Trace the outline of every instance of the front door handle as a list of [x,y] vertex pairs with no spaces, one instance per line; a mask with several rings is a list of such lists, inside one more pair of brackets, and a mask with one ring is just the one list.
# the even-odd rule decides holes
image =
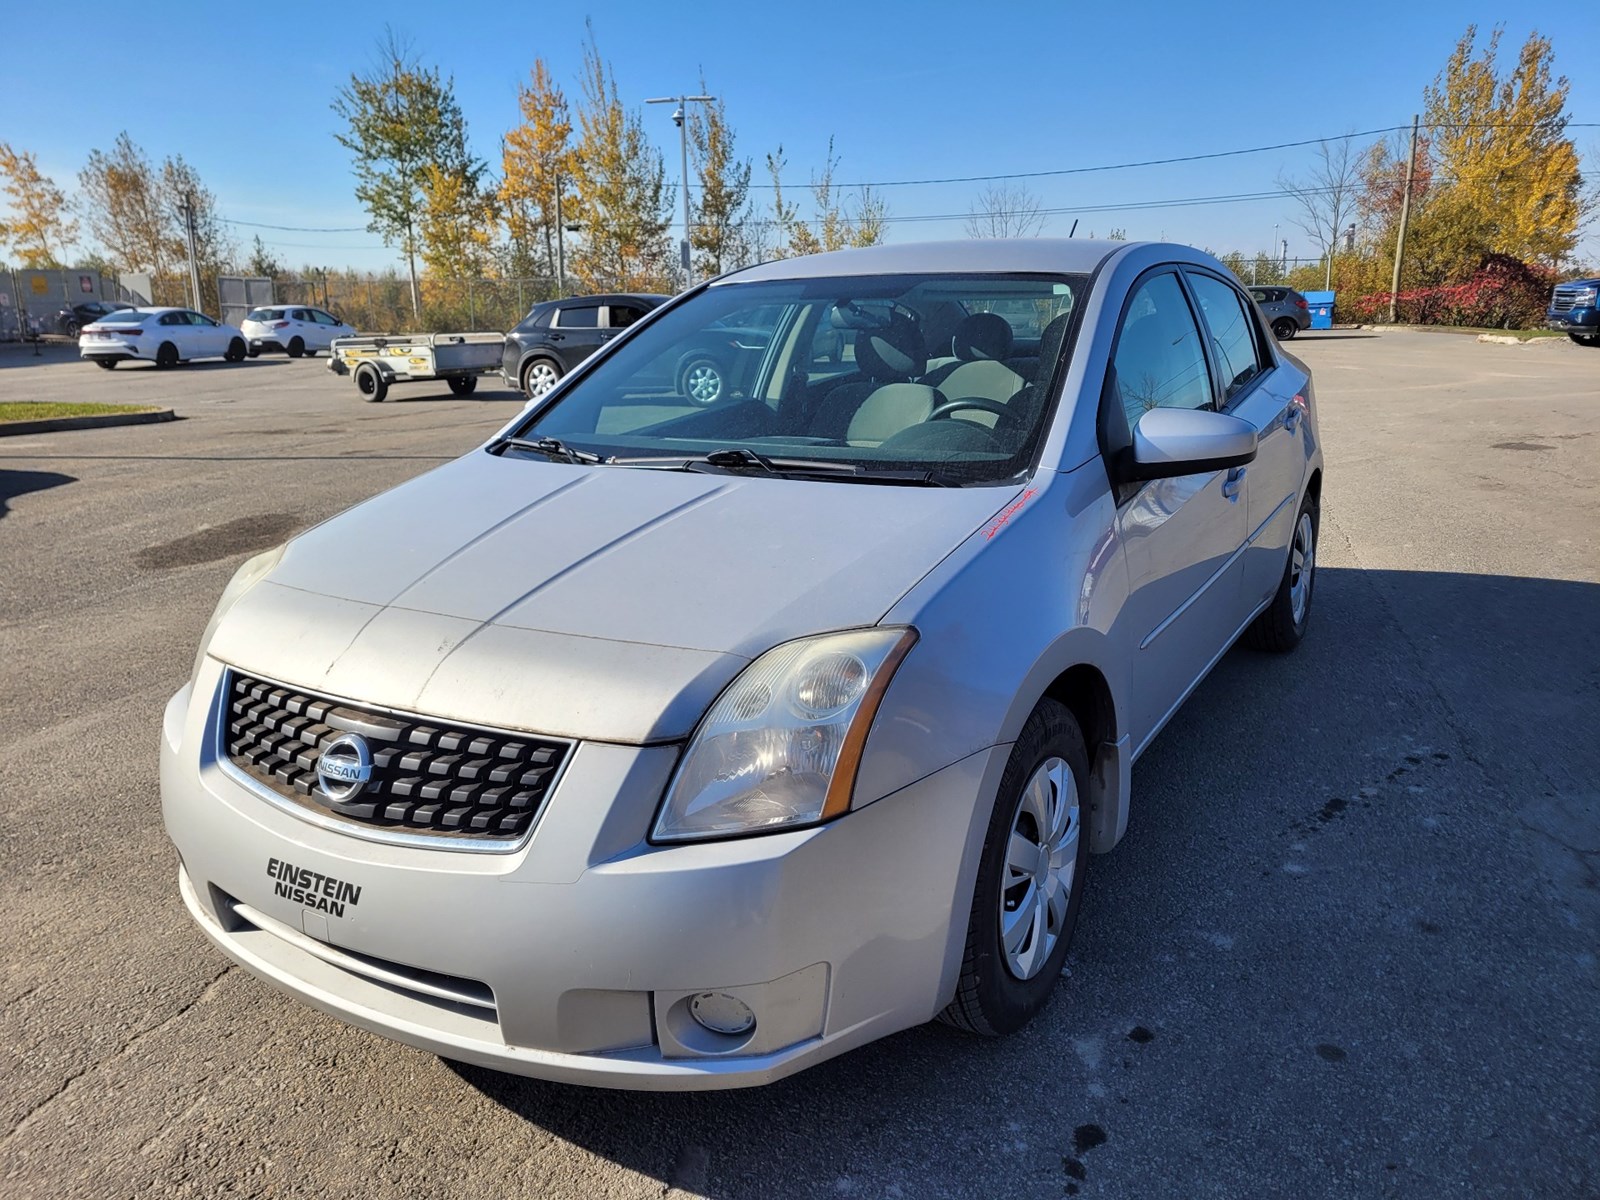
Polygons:
[[1221,487],[1222,494],[1231,501],[1237,501],[1240,489],[1246,473],[1246,467],[1237,467],[1229,470]]
[[1302,416],[1302,409],[1297,405],[1293,405],[1289,409],[1284,418],[1284,427],[1286,431],[1292,434],[1294,433]]

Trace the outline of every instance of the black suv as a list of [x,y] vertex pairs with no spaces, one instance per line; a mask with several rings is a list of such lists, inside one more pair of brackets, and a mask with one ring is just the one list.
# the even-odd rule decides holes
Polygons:
[[610,338],[667,300],[667,296],[651,294],[612,294],[548,301],[535,305],[526,317],[507,336],[503,347],[502,374],[507,384],[521,388],[530,399],[544,394],[564,375]]

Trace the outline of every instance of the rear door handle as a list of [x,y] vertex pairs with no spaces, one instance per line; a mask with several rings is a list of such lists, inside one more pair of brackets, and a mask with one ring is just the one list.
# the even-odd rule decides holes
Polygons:
[[1246,474],[1246,467],[1237,467],[1229,470],[1221,487],[1222,494],[1231,501],[1237,500],[1241,486]]
[[1289,409],[1284,418],[1284,427],[1287,432],[1294,433],[1302,416],[1302,409],[1297,405],[1292,405]]

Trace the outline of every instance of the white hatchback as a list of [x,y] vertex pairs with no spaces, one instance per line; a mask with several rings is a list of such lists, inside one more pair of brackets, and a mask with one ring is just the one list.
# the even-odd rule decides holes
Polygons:
[[240,326],[248,342],[248,355],[255,358],[265,351],[284,351],[292,359],[329,350],[332,339],[355,336],[357,331],[329,312],[315,307],[287,305],[252,309]]
[[83,328],[79,337],[80,356],[108,370],[121,361],[139,359],[153,361],[160,368],[200,358],[222,358],[230,362],[242,361],[248,350],[241,330],[189,309],[161,307],[128,308],[105,316]]

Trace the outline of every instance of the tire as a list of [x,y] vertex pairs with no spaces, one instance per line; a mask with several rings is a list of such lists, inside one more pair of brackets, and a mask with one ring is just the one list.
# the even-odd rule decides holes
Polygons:
[[288,344],[286,348],[287,353],[290,358],[298,359],[304,355],[305,351],[305,345],[303,339],[296,335]]
[[164,369],[176,366],[179,361],[178,351],[171,342],[163,342],[158,349],[155,361],[157,367]]
[[542,396],[552,389],[564,374],[562,367],[556,361],[546,358],[540,357],[529,360],[523,367],[521,374],[522,390],[529,400]]
[[726,384],[722,369],[712,358],[700,357],[688,362],[679,374],[679,391],[696,406],[709,406],[718,402],[724,395]]
[[243,361],[247,354],[247,347],[242,338],[232,338],[224,357],[225,361],[235,363]]
[[259,358],[261,354],[261,349],[254,347],[250,347],[247,351],[247,357],[251,359]]
[[478,381],[477,376],[453,376],[448,378],[448,385],[450,390],[454,395],[462,397],[470,395],[475,391]]
[[1274,335],[1280,341],[1292,340],[1298,332],[1298,325],[1292,318],[1280,317],[1273,322],[1271,327]]
[[1578,345],[1594,348],[1600,348],[1600,334],[1592,335],[1581,335],[1575,332],[1569,331],[1569,338]]
[[[1303,638],[1309,623],[1314,596],[1316,547],[1319,529],[1319,508],[1308,495],[1302,504],[1297,517],[1282,581],[1270,604],[1247,629],[1244,640],[1253,649],[1284,654],[1293,650]],[[1303,583],[1303,600],[1299,590]]]
[[69,319],[62,323],[62,331],[63,335],[69,338],[75,338],[79,336],[80,330],[80,323],[73,319]]
[[378,368],[369,363],[363,363],[355,370],[355,385],[365,401],[376,403],[384,402],[388,389],[388,385]]
[[[1002,777],[979,864],[957,994],[939,1016],[942,1022],[981,1036],[1000,1036],[1020,1030],[1044,1008],[1060,975],[1077,920],[1087,868],[1088,756],[1083,734],[1069,709],[1047,698],[1033,711],[1014,746]],[[1037,875],[1018,868],[1013,858],[1017,839],[1039,846],[1042,841],[1055,849]],[[1019,939],[1009,951],[1003,927],[1009,914],[1018,914]],[[1040,833],[1051,815],[1059,815],[1056,834]],[[1052,881],[1055,891],[1047,885],[1041,897],[1040,882]]]
[[95,362],[98,367],[108,370],[112,370],[117,366],[118,360],[114,359],[96,359]]

